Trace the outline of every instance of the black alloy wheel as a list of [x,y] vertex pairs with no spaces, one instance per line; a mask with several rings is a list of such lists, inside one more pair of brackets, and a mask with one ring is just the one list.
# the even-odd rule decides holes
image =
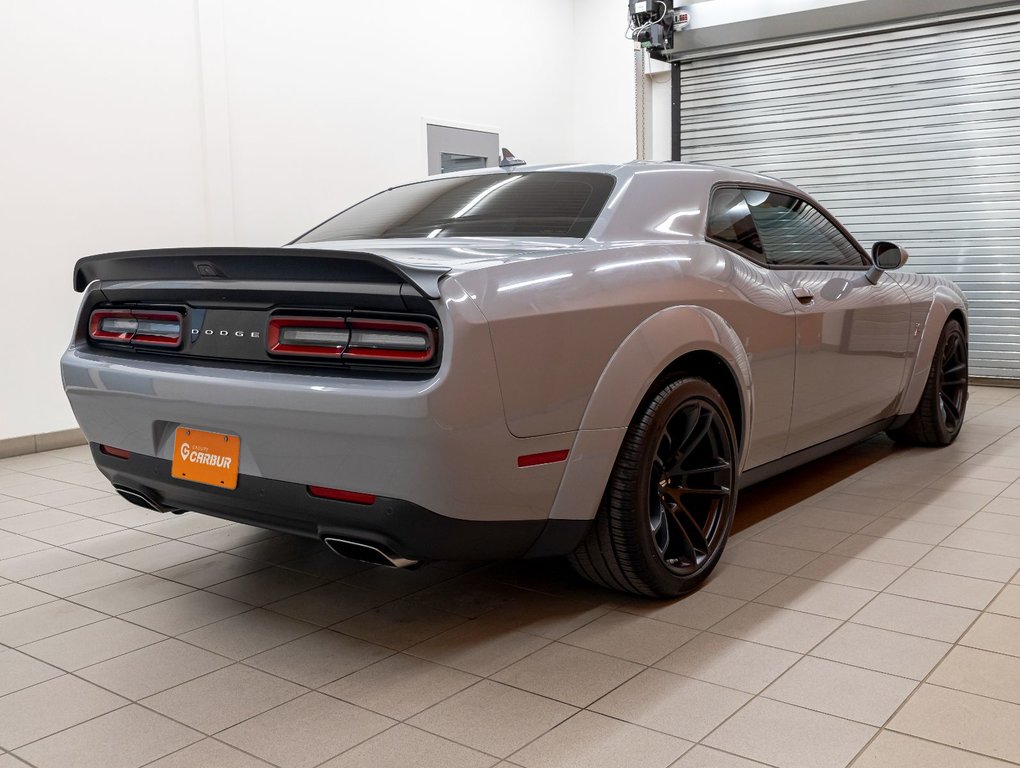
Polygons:
[[962,332],[947,334],[944,342],[939,382],[939,399],[940,417],[947,430],[954,433],[958,431],[962,423],[967,396],[968,382],[968,367],[966,343]]
[[710,400],[694,398],[681,404],[662,428],[649,474],[648,506],[650,529],[660,560],[672,571],[681,576],[691,576],[702,567],[726,535],[726,523],[735,492],[735,476],[733,450],[723,415]]
[[725,400],[710,382],[695,376],[684,375],[660,381],[635,416],[626,434],[590,532],[568,559],[576,570],[590,581],[609,588],[653,597],[674,597],[693,591],[707,577],[721,556],[735,513],[739,475],[737,436]]

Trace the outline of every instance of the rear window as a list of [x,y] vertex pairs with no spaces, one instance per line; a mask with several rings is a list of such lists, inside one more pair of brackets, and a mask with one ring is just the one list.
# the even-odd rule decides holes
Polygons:
[[583,238],[587,235],[606,202],[615,184],[615,178],[606,174],[582,172],[519,172],[512,174],[494,174],[429,180],[387,190],[349,208],[303,236],[298,242],[317,242],[339,240],[389,238],[499,237],[558,237]]

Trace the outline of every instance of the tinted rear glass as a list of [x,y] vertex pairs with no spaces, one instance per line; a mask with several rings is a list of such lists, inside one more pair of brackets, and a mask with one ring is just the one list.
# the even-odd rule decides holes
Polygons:
[[586,237],[615,185],[615,178],[607,174],[580,172],[521,172],[509,175],[497,174],[437,179],[390,189],[349,208],[305,235],[297,242],[316,242],[351,239],[472,237]]

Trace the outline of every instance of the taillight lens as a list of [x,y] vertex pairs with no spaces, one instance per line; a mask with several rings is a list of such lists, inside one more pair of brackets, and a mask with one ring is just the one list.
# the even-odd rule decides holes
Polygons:
[[89,324],[89,335],[93,340],[107,342],[176,347],[180,345],[182,337],[183,316],[176,312],[118,309],[100,309],[92,312]]
[[339,358],[345,360],[395,362],[423,364],[432,361],[435,355],[436,337],[432,329],[422,322],[349,318],[323,318],[292,316],[278,316],[270,319],[266,340],[269,353],[275,355]]
[[407,321],[373,320],[350,319],[348,323],[351,334],[345,357],[353,359],[395,361],[422,363],[430,362],[434,355],[435,339],[433,331],[423,323]]
[[338,318],[319,318],[278,316],[270,319],[267,336],[267,348],[270,353],[278,355],[327,357],[339,358],[346,348],[350,335],[346,322]]

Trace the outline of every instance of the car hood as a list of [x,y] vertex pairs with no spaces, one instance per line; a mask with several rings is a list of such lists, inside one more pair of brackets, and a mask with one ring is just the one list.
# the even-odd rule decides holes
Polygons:
[[419,238],[409,239],[375,239],[293,243],[289,247],[370,253],[402,266],[425,268],[432,270],[447,269],[451,274],[500,265],[514,261],[540,259],[571,251],[583,250],[581,238],[530,238],[526,240],[464,237],[433,240]]

